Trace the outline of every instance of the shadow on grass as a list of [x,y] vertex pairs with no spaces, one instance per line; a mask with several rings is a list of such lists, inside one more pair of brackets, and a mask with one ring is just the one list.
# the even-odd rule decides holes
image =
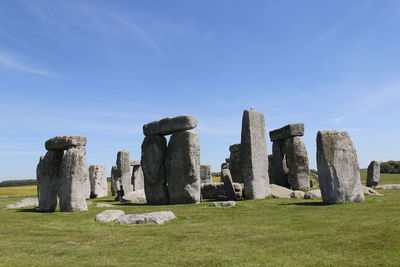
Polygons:
[[305,206],[324,206],[329,205],[323,202],[298,202],[296,203],[288,203],[278,204],[281,205],[285,206],[288,205]]
[[40,211],[38,207],[33,207],[31,208],[25,208],[17,209],[16,212],[30,212],[45,213],[52,213],[57,211]]

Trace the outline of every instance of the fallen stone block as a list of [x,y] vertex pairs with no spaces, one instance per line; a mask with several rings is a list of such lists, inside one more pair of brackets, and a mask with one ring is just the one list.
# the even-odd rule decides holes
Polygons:
[[270,192],[272,197],[277,198],[291,198],[291,195],[293,191],[289,189],[278,185],[272,184],[270,184]]
[[400,189],[400,184],[388,184],[384,185],[379,185],[374,188],[378,189]]
[[365,195],[371,195],[384,196],[373,189],[369,187],[363,186],[364,194]]
[[115,220],[119,218],[120,217],[125,215],[124,211],[120,210],[106,210],[96,215],[95,220],[97,222],[110,222]]
[[159,211],[157,212],[146,213],[140,214],[130,214],[119,217],[116,221],[116,224],[148,224],[152,223],[161,224],[167,221],[169,221],[175,218],[175,214],[171,211]]
[[26,198],[21,200],[16,203],[7,205],[5,208],[6,209],[16,209],[21,208],[34,206],[38,206],[39,204],[38,199],[36,198]]
[[124,195],[121,200],[121,202],[131,203],[144,202],[146,201],[146,197],[144,189],[139,190],[135,191],[134,191]]
[[321,191],[320,189],[313,189],[315,190],[311,190],[305,193],[304,198],[305,199],[317,199],[322,198]]
[[103,203],[97,203],[96,206],[97,207],[101,208],[106,207],[112,207],[115,205]]
[[290,195],[291,198],[302,198],[300,199],[304,198],[305,194],[305,192],[297,190],[295,191],[293,191]]

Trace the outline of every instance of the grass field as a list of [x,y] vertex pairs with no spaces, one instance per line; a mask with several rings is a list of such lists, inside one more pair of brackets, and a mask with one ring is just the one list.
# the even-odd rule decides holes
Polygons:
[[[0,197],[0,266],[7,266],[145,266],[152,265],[229,266],[233,265],[292,266],[398,266],[400,259],[400,190],[379,190],[384,196],[366,196],[366,202],[337,205],[321,205],[320,200],[284,199],[271,199],[238,201],[236,207],[216,208],[207,207],[207,203],[185,205],[151,206],[143,204],[120,205],[109,197],[91,201],[115,204],[126,213],[138,213],[162,210],[172,210],[178,218],[163,225],[138,225],[126,226],[94,222],[94,216],[104,210],[93,205],[89,206],[89,211],[80,213],[41,213],[33,208],[13,210],[3,210],[5,205],[16,202],[20,198],[12,197]],[[400,183],[400,175],[382,176],[382,183]],[[11,192],[1,191],[9,196],[24,194],[28,189],[8,188]]]

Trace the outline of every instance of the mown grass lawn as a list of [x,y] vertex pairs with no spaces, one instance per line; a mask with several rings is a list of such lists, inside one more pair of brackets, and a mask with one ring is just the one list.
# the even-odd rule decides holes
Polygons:
[[[94,223],[94,216],[104,210],[93,205],[89,206],[89,211],[80,213],[41,213],[32,208],[13,210],[3,210],[4,206],[20,199],[14,197],[0,198],[0,265],[25,266],[142,266],[154,265],[227,266],[233,265],[305,266],[398,266],[400,261],[400,190],[379,190],[384,196],[366,196],[366,202],[337,205],[321,205],[320,200],[286,199],[271,199],[238,201],[236,207],[216,208],[207,207],[207,203],[186,205],[152,206],[142,204],[120,205],[109,197],[91,201],[115,204],[126,213],[138,213],[162,210],[172,210],[179,218],[163,225],[139,225],[123,226],[110,223]],[[400,176],[387,178],[393,183],[400,183]]]

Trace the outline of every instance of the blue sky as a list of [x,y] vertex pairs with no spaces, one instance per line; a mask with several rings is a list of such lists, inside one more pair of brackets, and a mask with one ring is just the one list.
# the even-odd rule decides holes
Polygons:
[[[228,145],[240,142],[242,110],[254,107],[265,115],[267,132],[290,123],[303,122],[306,129],[303,139],[308,150],[311,168],[316,168],[316,134],[318,130],[333,129],[348,131],[358,152],[360,167],[366,168],[371,160],[400,159],[399,125],[400,109],[400,1],[361,1],[220,1],[0,1],[0,160],[0,180],[34,178],[39,157],[45,153],[44,142],[53,136],[75,134],[88,136],[87,155],[88,164],[106,164],[107,174],[115,163],[117,150],[130,150],[132,159],[140,159],[140,147],[143,140],[142,124],[170,116],[192,114],[200,120],[197,129],[200,140],[202,163],[210,163],[215,172],[229,155]],[[271,153],[271,142],[267,151]]]

